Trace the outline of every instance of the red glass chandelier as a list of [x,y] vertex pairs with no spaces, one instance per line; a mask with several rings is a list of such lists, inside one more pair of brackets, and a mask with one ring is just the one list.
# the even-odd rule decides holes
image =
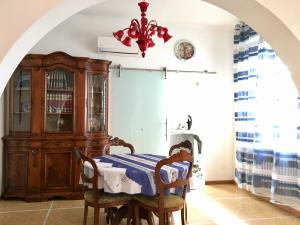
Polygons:
[[[168,30],[166,27],[158,26],[156,21],[152,20],[148,22],[148,20],[146,17],[146,12],[149,5],[150,4],[144,1],[138,3],[141,13],[141,18],[140,22],[136,19],[132,19],[130,24],[129,27],[118,31],[112,34],[115,38],[126,46],[130,47],[131,45],[131,39],[137,39],[136,43],[137,43],[142,53],[142,57],[146,56],[145,55],[145,51],[149,48],[153,47],[155,44],[153,41],[152,36],[156,33],[159,38],[163,38],[164,42],[167,42],[172,36],[168,34]],[[127,35],[125,38],[124,35],[126,32],[127,30]]]

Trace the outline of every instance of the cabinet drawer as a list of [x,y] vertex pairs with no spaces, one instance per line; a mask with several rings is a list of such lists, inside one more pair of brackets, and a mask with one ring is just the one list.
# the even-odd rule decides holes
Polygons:
[[101,141],[97,140],[91,140],[93,141],[88,141],[87,144],[88,147],[101,147],[103,145]]
[[73,141],[69,140],[71,141],[65,140],[46,140],[48,141],[43,141],[42,146],[44,148],[72,148],[74,145]]
[[6,146],[23,147],[30,147],[31,145],[30,141],[26,140],[5,140],[4,142]]
[[99,150],[95,149],[89,149],[88,147],[87,152],[87,156],[90,157],[94,158],[94,157],[98,156],[102,156],[103,155],[103,151],[98,149]]
[[94,139],[95,140],[89,140],[86,142],[86,146],[89,147],[98,147],[102,148],[106,145],[104,144],[107,144],[107,139],[102,140],[98,140]]

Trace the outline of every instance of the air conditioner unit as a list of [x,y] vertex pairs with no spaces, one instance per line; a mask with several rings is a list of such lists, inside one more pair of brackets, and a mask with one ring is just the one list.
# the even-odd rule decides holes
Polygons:
[[103,37],[99,36],[98,39],[98,43],[97,45],[99,54],[100,53],[109,53],[126,55],[133,56],[137,56],[139,55],[139,51],[138,46],[133,43],[133,46],[129,47],[128,47],[124,45],[113,37]]

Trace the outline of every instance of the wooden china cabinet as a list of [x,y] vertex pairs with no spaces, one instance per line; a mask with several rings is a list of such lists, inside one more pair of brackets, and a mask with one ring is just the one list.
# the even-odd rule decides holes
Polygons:
[[18,197],[30,201],[46,200],[53,197],[62,197],[72,199],[82,197],[82,191],[79,184],[79,164],[72,152],[75,146],[90,155],[102,154],[103,145],[107,143],[109,137],[107,133],[108,123],[107,109],[108,105],[108,78],[110,61],[92,59],[81,57],[74,57],[62,52],[55,52],[48,55],[30,54],[23,59],[15,71],[8,85],[6,101],[7,114],[6,135],[3,139],[4,145],[4,189],[3,198]]

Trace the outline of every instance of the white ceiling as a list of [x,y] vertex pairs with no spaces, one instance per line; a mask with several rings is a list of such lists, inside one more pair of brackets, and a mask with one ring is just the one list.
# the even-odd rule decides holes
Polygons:
[[[149,4],[147,15],[148,20],[155,19],[160,24],[161,22],[172,23],[204,24],[223,25],[234,25],[238,19],[231,14],[217,7],[205,2],[201,0],[148,0]],[[137,3],[143,0],[107,0],[81,12],[79,14],[87,16],[98,16],[120,18],[135,18],[139,19],[140,15],[140,11]]]

